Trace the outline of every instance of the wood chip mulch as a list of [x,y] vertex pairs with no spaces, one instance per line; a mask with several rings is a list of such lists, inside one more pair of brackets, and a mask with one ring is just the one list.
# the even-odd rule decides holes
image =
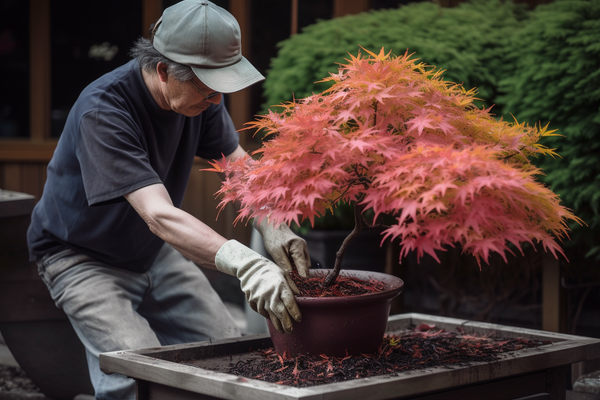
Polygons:
[[378,353],[339,358],[323,355],[316,357],[300,356],[293,358],[278,354],[271,348],[260,351],[261,357],[239,362],[231,367],[228,372],[234,375],[295,387],[306,387],[382,375],[396,375],[404,371],[444,366],[464,366],[476,363],[490,363],[499,359],[499,354],[527,348],[532,348],[552,343],[519,338],[515,339],[506,339],[481,336],[467,335],[460,327],[453,331],[438,329],[433,325],[422,324],[398,335],[386,336]]

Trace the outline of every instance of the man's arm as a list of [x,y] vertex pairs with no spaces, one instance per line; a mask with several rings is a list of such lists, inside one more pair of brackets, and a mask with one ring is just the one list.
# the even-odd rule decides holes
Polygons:
[[[289,274],[274,263],[254,251],[234,240],[227,240],[202,222],[184,211],[174,207],[166,188],[161,184],[154,184],[129,193],[125,197],[142,218],[146,221],[151,231],[180,252],[184,256],[199,265],[220,271],[238,278],[242,289],[251,308],[272,321],[276,329],[281,332],[293,332],[293,320],[301,321],[301,314],[293,295],[299,291]],[[245,152],[239,147],[227,158],[232,159],[243,156]]]
[[[210,268],[215,270],[215,254],[227,240],[201,221],[184,211],[174,206],[166,189],[163,184],[154,184],[139,189],[124,196],[136,211],[144,220],[152,232],[168,243],[189,259],[199,265]],[[226,158],[233,160],[247,154],[239,145],[236,150]]]
[[[146,222],[152,232],[168,243],[187,258],[199,265],[220,271],[238,278],[242,289],[251,308],[272,321],[276,329],[281,332],[293,332],[293,320],[300,321],[302,317],[294,298],[294,292],[299,292],[291,277],[275,264],[247,247],[234,240],[227,240],[202,222],[184,211],[175,207],[164,185],[156,184],[147,186],[125,195],[126,199]],[[239,147],[228,157],[232,159],[244,155],[244,151]]]
[[205,224],[188,213],[174,206],[166,189],[161,183],[147,186],[125,195],[127,200],[147,224],[151,231],[180,252],[187,258],[199,265],[210,268],[215,270],[215,255],[220,248],[227,240]]

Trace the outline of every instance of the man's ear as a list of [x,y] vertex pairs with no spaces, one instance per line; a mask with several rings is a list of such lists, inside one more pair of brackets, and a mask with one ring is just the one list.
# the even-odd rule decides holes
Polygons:
[[168,79],[168,68],[167,64],[160,62],[157,65],[156,70],[159,78],[161,82],[166,82]]

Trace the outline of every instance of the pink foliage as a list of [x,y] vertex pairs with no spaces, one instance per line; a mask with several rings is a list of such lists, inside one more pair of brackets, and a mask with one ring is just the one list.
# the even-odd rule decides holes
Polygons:
[[558,196],[534,178],[541,172],[530,163],[530,156],[557,154],[537,143],[541,137],[553,134],[545,128],[496,120],[488,110],[474,107],[474,92],[442,79],[441,72],[414,60],[407,54],[398,57],[385,54],[382,48],[379,54],[368,52],[369,56],[354,56],[335,74],[325,80],[335,83],[329,90],[292,103],[283,104],[281,113],[271,112],[248,124],[250,129],[265,130],[268,136],[254,158],[246,157],[231,163],[215,162],[213,170],[226,172],[228,176],[218,194],[222,196],[221,207],[236,200],[242,202],[238,220],[267,217],[276,224],[298,222],[324,215],[341,201],[372,209],[376,217],[385,215],[394,217],[395,222],[384,231],[384,239],[397,240],[401,247],[401,258],[413,249],[420,256],[426,253],[437,259],[435,251],[459,244],[468,253],[487,263],[490,252],[500,253],[506,261],[506,252],[512,252],[509,244],[521,252],[522,242],[540,243],[555,256],[563,253],[556,240],[566,238],[569,220],[580,220],[560,204]]

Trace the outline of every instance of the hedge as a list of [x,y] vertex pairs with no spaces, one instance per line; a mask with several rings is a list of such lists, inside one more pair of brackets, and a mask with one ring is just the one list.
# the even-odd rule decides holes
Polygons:
[[556,129],[563,137],[549,139],[545,145],[556,149],[562,158],[545,158],[535,161],[547,173],[542,179],[560,196],[566,206],[573,209],[576,215],[584,220],[588,226],[574,225],[570,241],[566,247],[577,247],[600,262],[600,218],[599,214],[600,188],[600,2],[593,0],[556,0],[552,3],[536,7],[525,27],[512,34],[507,63],[512,69],[510,75],[501,81],[500,89],[504,94],[497,98],[505,110],[510,110],[520,122],[550,124],[551,128]]
[[502,61],[508,49],[507,45],[511,33],[521,26],[521,20],[527,15],[524,6],[497,0],[477,0],[452,8],[443,8],[432,2],[414,3],[394,9],[374,11],[327,20],[320,21],[303,29],[301,33],[279,43],[278,55],[272,60],[264,85],[265,108],[324,90],[328,86],[314,83],[337,71],[338,65],[348,58],[348,53],[355,55],[360,51],[360,46],[376,52],[383,47],[398,55],[407,51],[425,63],[446,70],[444,76],[446,80],[464,84],[468,88],[478,87],[479,97],[491,104],[496,95],[498,84],[506,67]]

